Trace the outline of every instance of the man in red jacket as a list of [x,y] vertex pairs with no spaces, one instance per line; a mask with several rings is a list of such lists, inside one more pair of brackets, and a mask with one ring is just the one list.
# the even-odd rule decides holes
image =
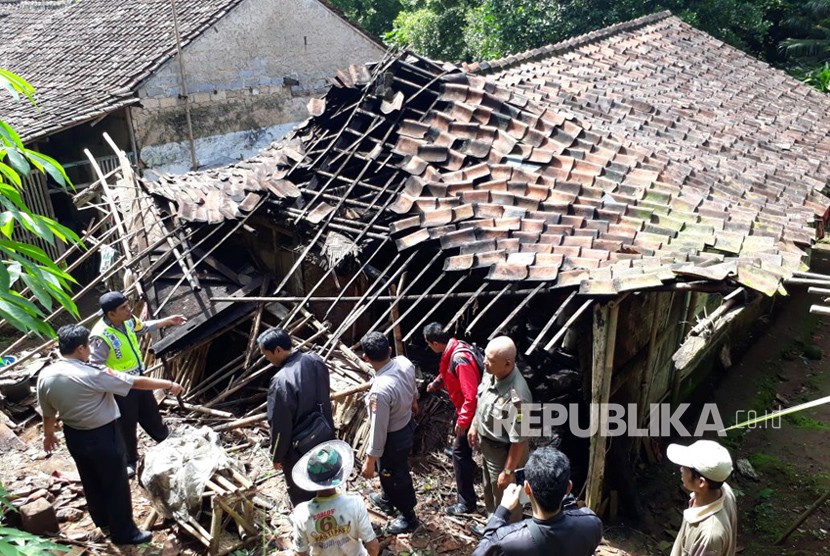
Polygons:
[[452,449],[454,469],[458,493],[457,503],[447,508],[449,516],[475,512],[477,500],[473,485],[475,466],[467,436],[467,432],[475,415],[477,391],[482,371],[470,345],[458,340],[445,331],[441,323],[433,322],[425,326],[423,333],[427,344],[431,350],[441,355],[439,374],[427,388],[428,392],[438,392],[442,387],[446,389],[450,398],[456,409],[457,418],[454,427],[455,438]]

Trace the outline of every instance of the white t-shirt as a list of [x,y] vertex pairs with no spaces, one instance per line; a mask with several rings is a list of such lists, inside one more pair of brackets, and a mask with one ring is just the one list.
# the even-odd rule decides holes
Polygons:
[[291,516],[293,535],[293,550],[297,552],[309,552],[311,556],[366,556],[367,552],[363,544],[376,539],[363,499],[357,495],[339,493],[328,497],[317,497],[296,507]]

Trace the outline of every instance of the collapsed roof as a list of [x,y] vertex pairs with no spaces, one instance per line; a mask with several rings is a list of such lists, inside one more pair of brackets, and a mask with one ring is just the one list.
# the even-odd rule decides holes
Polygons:
[[248,161],[216,170],[164,178],[148,185],[153,192],[175,202],[182,217],[190,221],[215,223],[238,218],[264,203],[281,205],[293,218],[310,222],[318,240],[326,227],[350,234],[356,243],[374,233],[390,233],[401,251],[433,241],[443,251],[445,272],[487,269],[487,280],[578,287],[581,294],[606,295],[688,279],[731,280],[770,295],[778,291],[781,279],[800,269],[806,249],[821,231],[829,202],[823,191],[830,150],[830,126],[825,117],[830,100],[819,92],[693,28],[665,12],[504,60],[462,68],[404,54],[370,67],[353,67],[339,75],[327,96],[309,106],[314,116],[285,139]]

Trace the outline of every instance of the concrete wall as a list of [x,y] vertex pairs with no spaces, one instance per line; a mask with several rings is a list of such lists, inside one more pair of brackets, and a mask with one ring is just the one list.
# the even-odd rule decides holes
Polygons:
[[[307,117],[306,105],[310,97],[320,95],[325,91],[327,78],[348,65],[376,61],[383,56],[383,49],[317,0],[246,0],[183,49],[184,61],[194,137],[198,139],[263,129],[301,121]],[[181,95],[178,57],[174,57],[160,68],[138,90],[144,108],[133,108],[133,121],[139,148],[157,146],[151,160],[168,160],[167,145],[173,152],[181,148],[175,144],[188,140],[184,104]],[[239,158],[231,141],[225,152],[226,158]],[[211,163],[200,158],[200,164]]]

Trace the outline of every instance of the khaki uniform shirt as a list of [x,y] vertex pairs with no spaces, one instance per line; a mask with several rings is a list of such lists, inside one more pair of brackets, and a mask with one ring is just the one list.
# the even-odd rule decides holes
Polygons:
[[722,494],[721,498],[707,505],[699,507],[691,507],[683,511],[683,521],[679,532],[672,549],[671,556],[734,556],[736,552],[737,528],[737,509],[734,494],[728,484],[724,483],[722,487]]
[[529,388],[524,378],[515,366],[510,374],[502,380],[496,380],[492,374],[485,372],[481,383],[478,388],[478,398],[474,423],[479,434],[483,438],[505,444],[516,443],[524,441],[520,434],[520,412],[512,401],[511,390],[515,390],[523,404],[532,402],[532,396]]

